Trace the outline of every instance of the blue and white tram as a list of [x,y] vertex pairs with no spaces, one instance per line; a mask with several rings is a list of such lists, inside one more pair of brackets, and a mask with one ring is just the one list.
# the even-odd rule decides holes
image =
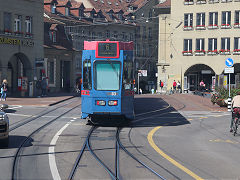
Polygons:
[[82,107],[82,118],[90,118],[110,116],[110,117],[117,116],[123,117],[127,119],[134,119],[134,107],[133,103],[134,99],[134,85],[133,54],[133,42],[128,42],[112,41],[106,40],[108,41],[84,41],[84,48],[82,58],[82,89],[81,93]]

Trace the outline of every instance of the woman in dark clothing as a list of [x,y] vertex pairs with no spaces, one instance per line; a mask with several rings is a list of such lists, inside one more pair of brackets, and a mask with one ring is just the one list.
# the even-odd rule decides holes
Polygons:
[[8,88],[7,80],[5,79],[4,79],[1,86],[1,101],[4,100],[2,101],[6,101],[7,92]]

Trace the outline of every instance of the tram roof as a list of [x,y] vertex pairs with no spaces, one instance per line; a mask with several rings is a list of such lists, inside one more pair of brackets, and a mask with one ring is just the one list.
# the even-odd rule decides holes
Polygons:
[[132,41],[130,42],[115,41],[111,41],[107,40],[105,41],[84,41],[84,50],[95,50],[97,49],[97,45],[100,43],[118,43],[119,45],[119,50],[133,50],[134,46],[133,42]]

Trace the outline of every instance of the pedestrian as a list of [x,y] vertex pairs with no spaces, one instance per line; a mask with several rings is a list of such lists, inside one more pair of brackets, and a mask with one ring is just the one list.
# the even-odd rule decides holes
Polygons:
[[45,76],[41,82],[41,84],[42,96],[46,96],[47,88],[47,82]]
[[181,93],[181,84],[179,80],[177,83],[177,88],[179,93]]
[[140,94],[142,94],[142,89],[140,87],[139,92],[140,90]]
[[164,84],[160,79],[159,85],[160,85],[161,92],[162,94],[162,90],[164,85]]
[[40,97],[42,92],[41,91],[42,87],[41,89],[41,79],[39,79],[36,83],[36,92],[38,93],[36,93],[38,97]]
[[176,92],[176,88],[177,84],[175,80],[174,79],[173,86],[173,91]]
[[202,79],[199,85],[200,85],[200,91],[203,91],[205,89],[205,85],[203,80]]
[[4,100],[2,101],[6,101],[6,99],[8,88],[8,84],[6,79],[4,79],[1,86],[1,101]]

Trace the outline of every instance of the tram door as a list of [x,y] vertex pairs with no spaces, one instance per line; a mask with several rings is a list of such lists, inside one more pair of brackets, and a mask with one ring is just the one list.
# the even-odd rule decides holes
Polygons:
[[197,74],[192,74],[188,75],[188,86],[190,91],[193,91],[198,89],[198,85]]

